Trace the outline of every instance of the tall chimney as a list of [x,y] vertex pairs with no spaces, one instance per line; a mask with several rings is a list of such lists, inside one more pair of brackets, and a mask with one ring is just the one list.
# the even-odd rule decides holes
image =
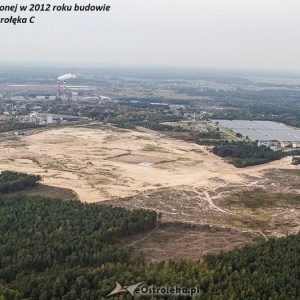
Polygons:
[[64,83],[64,88],[63,86],[64,92],[64,100],[66,100],[66,80],[64,80],[63,85]]
[[60,81],[58,78],[57,83],[57,99],[60,95]]

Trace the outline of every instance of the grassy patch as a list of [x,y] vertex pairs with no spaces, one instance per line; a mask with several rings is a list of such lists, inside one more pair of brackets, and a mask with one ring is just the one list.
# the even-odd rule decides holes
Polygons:
[[154,152],[152,151],[163,152],[168,152],[167,150],[161,147],[154,145],[146,144],[148,145],[145,145],[142,149],[142,151],[147,151]]
[[206,155],[208,154],[204,153],[204,151],[200,149],[191,149],[191,151],[197,153]]
[[300,169],[283,169],[284,172],[287,173],[295,175],[300,176]]
[[[239,228],[245,228],[249,229],[258,230],[259,229],[263,231],[268,230],[275,230],[282,227],[283,226],[287,226],[291,225],[289,223],[285,224],[280,224],[282,223],[278,221],[271,218],[262,211],[259,211],[254,214],[250,214],[246,212],[241,212],[240,214],[233,216],[225,216],[225,218],[226,224]],[[222,218],[224,219],[224,215]]]
[[225,199],[219,203],[223,206],[228,208],[241,207],[248,209],[255,210],[261,208],[287,207],[291,205],[296,206],[300,205],[300,195],[296,194],[274,193],[268,193],[264,191],[260,190],[245,192],[236,194],[231,197]]
[[94,124],[81,124],[73,126],[76,127],[91,129],[97,129],[105,131],[122,132],[129,132],[130,130],[119,128],[116,127],[111,125],[105,124],[96,124],[92,123]]
[[245,228],[257,230],[259,229],[263,231],[268,230],[278,230],[283,232],[292,228],[295,226],[295,221],[293,216],[288,217],[292,209],[300,209],[300,194],[285,193],[269,193],[259,189],[256,190],[238,193],[219,202],[218,204],[223,207],[236,212],[236,215],[225,216],[225,222],[229,225],[240,228]]
[[19,147],[23,148],[27,146],[28,144],[23,140],[18,137],[9,137],[8,139],[7,137],[5,143],[6,141],[5,147],[8,148],[21,148]]
[[30,196],[36,196],[36,195],[44,197],[58,199],[62,199],[66,201],[78,200],[78,196],[77,195],[74,191],[70,189],[57,187],[41,184],[38,185],[30,189],[14,193],[17,194],[24,194]]

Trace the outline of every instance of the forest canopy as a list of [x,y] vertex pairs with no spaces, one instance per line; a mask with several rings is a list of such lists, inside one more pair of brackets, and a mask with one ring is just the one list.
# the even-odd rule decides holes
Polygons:
[[222,141],[215,145],[212,150],[214,154],[218,155],[218,156],[226,158],[230,158],[230,162],[237,167],[244,167],[248,166],[261,164],[276,160],[277,160],[283,157],[283,153],[280,151],[275,151],[265,146],[258,146],[255,142],[237,141],[238,142],[232,141],[230,142],[226,141]]
[[[84,204],[78,201],[66,201],[44,198],[37,196],[30,197],[23,195],[0,195],[0,284],[0,295],[6,295],[7,299],[51,299],[52,297],[61,299],[65,295],[72,291],[73,283],[64,284],[63,281],[69,276],[77,278],[78,271],[85,274],[100,267],[111,263],[116,264],[125,264],[129,262],[134,249],[117,244],[118,239],[152,229],[156,226],[157,215],[155,211],[137,210],[129,211],[122,208],[114,208],[106,205]],[[99,290],[96,295],[93,299],[99,299]],[[95,290],[90,286],[88,290]],[[71,297],[65,299],[76,299]]]
[[9,171],[2,171],[0,175],[0,193],[6,193],[18,191],[34,187],[35,185],[39,183],[42,179],[40,175],[31,175],[24,173]]
[[[145,210],[130,210],[104,205],[82,203],[78,201],[69,201],[17,194],[5,195],[0,193],[0,299],[16,300],[23,299],[41,300],[54,299],[94,299],[105,299],[115,286],[116,280],[124,286],[143,281],[146,285],[165,286],[200,286],[201,291],[192,298],[194,299],[265,299],[272,300],[299,299],[300,291],[300,234],[258,244],[248,245],[241,249],[216,255],[208,254],[202,260],[196,261],[185,260],[162,262],[154,264],[147,263],[143,253],[139,253],[132,247],[126,246],[126,239],[140,233],[153,230],[158,225],[156,212]],[[133,299],[129,293],[123,293],[112,299]],[[13,174],[10,179],[15,180]]]

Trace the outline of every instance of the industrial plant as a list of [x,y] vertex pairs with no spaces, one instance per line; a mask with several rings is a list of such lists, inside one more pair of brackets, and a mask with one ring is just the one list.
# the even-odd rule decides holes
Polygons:
[[274,149],[279,147],[284,148],[291,147],[296,148],[300,148],[300,130],[286,125],[281,123],[271,121],[257,120],[253,121],[247,120],[219,120],[215,119],[213,122],[225,128],[227,128],[234,132],[237,135],[239,135],[251,140],[257,141],[259,146],[263,145],[274,148]]

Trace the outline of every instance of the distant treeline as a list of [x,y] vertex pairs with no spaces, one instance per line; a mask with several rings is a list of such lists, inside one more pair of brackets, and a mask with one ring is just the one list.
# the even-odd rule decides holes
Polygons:
[[0,123],[0,132],[3,132],[15,130],[19,130],[35,128],[43,127],[45,125],[39,125],[32,123],[27,123],[11,122],[7,122],[5,123]]
[[[203,144],[206,139],[218,140],[221,139],[221,133],[218,131],[213,131],[209,132],[193,132],[191,133],[193,138],[194,142],[198,144]],[[220,141],[215,141],[218,142]],[[212,142],[214,142],[213,140]]]
[[25,173],[22,173],[10,171],[2,171],[0,175],[0,193],[6,193],[18,191],[34,187],[42,179],[41,176],[37,175],[29,175]]
[[[212,119],[224,119],[269,120],[284,123],[291,126],[300,127],[300,92],[296,86],[288,85],[283,89],[284,85],[280,84],[281,89],[264,89],[260,91],[253,91],[245,89],[238,89],[234,91],[229,91],[208,89],[200,92],[199,95],[209,97],[214,100],[214,105],[222,108],[223,109],[213,111]],[[264,83],[262,84],[265,86],[268,84]]]
[[[163,97],[154,97],[152,96],[148,98],[127,97],[121,97],[117,99],[122,103],[127,103],[125,104],[130,105],[140,107],[140,104],[145,105],[149,108],[153,107],[158,108],[156,107],[162,108],[160,107],[165,108],[166,106],[162,104],[182,105],[188,105],[192,102],[194,102],[192,100],[182,99],[167,99]],[[162,105],[159,105],[160,102]]]
[[231,159],[230,161],[234,166],[239,167],[244,167],[261,164],[280,159],[287,154],[283,154],[282,151],[274,151],[268,147],[264,146],[258,146],[255,142],[237,141],[221,141],[217,144],[213,146],[212,152],[218,156]]
[[[261,164],[269,162],[283,158],[288,156],[300,156],[300,150],[298,149],[293,150],[289,151],[285,151],[279,150],[275,151],[270,148],[263,145],[259,147],[256,142],[236,141],[232,141],[230,142],[226,140],[217,141],[213,141],[206,140],[208,145],[213,145],[212,152],[217,155],[221,157],[228,158],[230,163],[239,168]],[[292,164],[296,164],[300,160],[298,157],[294,157]]]
[[140,117],[136,116],[131,116],[127,118],[125,117],[120,118],[120,117],[115,118],[111,121],[115,125],[120,128],[131,129],[133,129],[140,126],[140,127],[144,127],[152,130],[161,131],[167,131],[184,132],[188,130],[186,130],[180,126],[173,126],[161,123],[168,122],[177,122],[182,120],[184,118],[177,116],[173,116],[159,115],[155,116],[151,115],[153,116],[149,116],[147,120],[140,120]]

